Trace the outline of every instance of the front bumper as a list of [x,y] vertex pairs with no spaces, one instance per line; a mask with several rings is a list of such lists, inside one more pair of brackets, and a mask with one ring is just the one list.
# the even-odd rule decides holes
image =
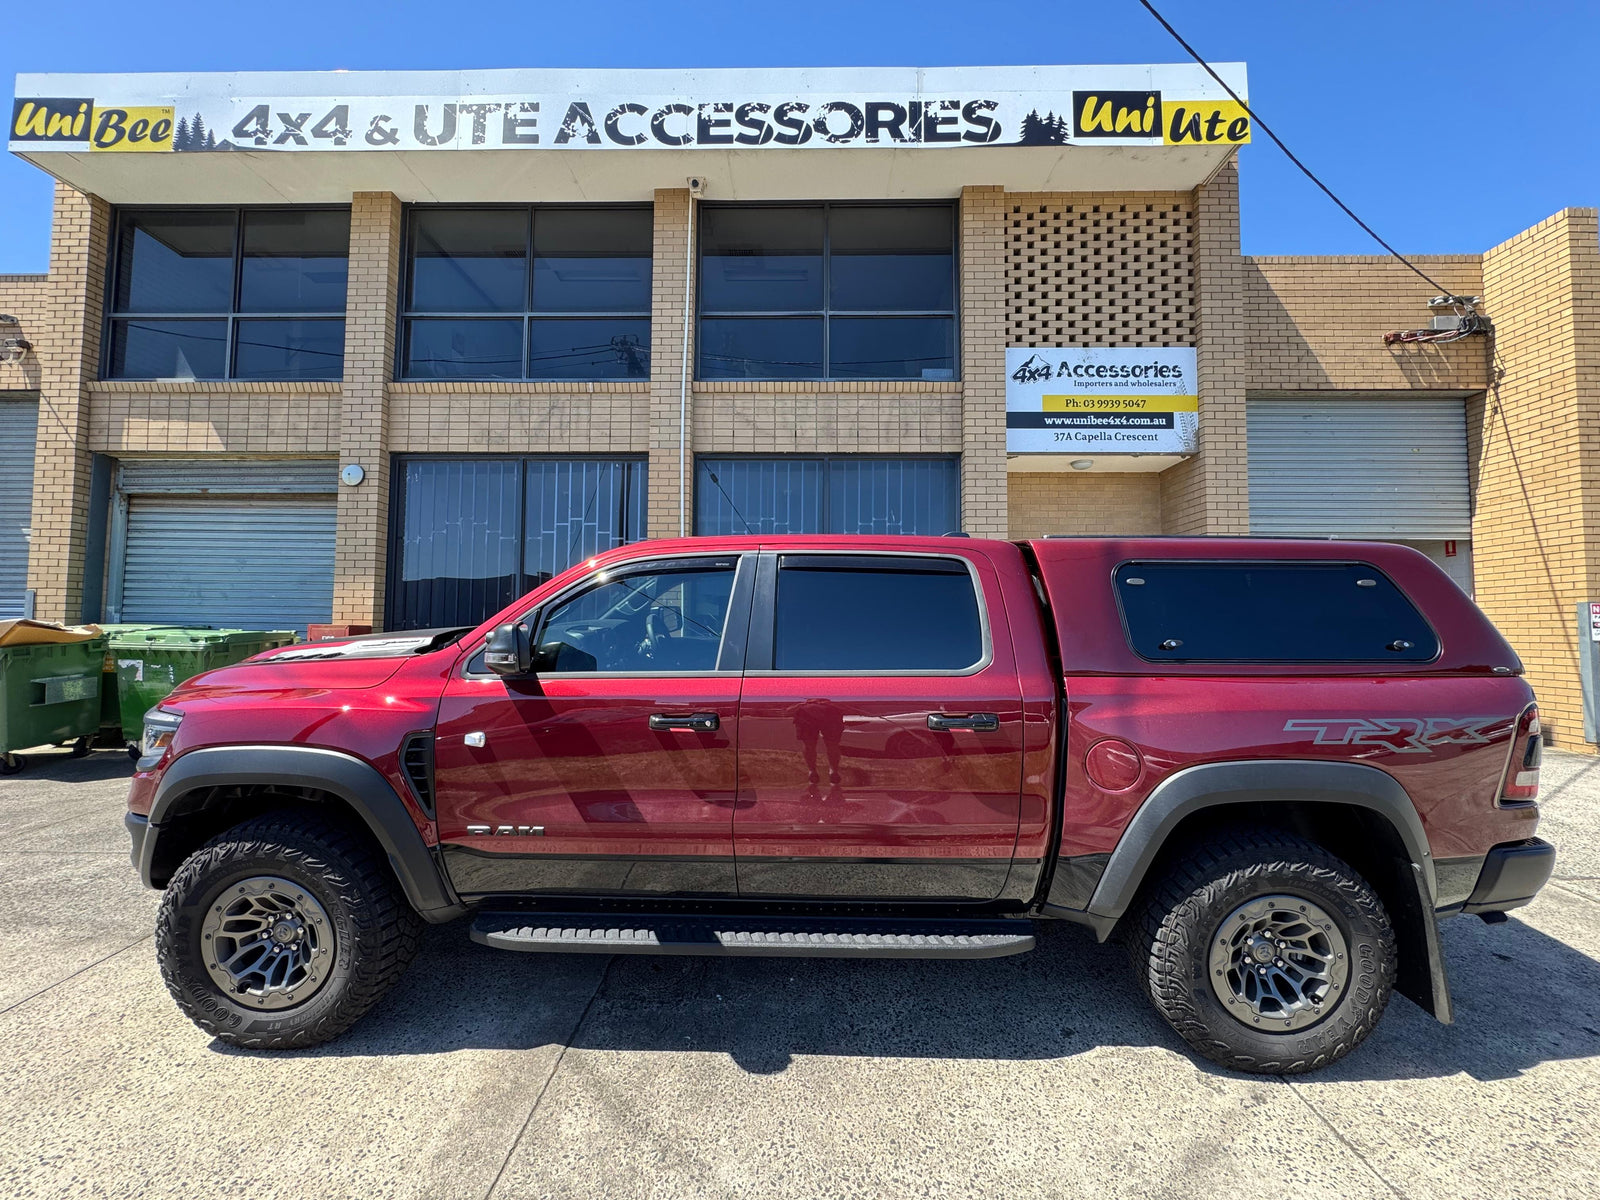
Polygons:
[[146,861],[144,857],[145,844],[150,832],[148,817],[128,811],[124,817],[124,824],[131,838],[131,862],[135,869],[139,871],[142,879],[148,886],[149,880],[145,873]]
[[1493,847],[1486,856],[1475,887],[1461,911],[1470,914],[1501,912],[1528,904],[1549,879],[1555,862],[1555,847],[1539,838],[1531,838]]

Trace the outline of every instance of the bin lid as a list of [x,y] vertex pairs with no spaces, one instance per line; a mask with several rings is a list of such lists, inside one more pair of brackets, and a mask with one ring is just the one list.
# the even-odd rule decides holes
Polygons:
[[66,626],[62,624],[24,619],[0,620],[0,647],[7,646],[75,643],[89,641],[103,636],[101,628],[96,625]]
[[225,646],[240,646],[280,641],[293,642],[295,634],[291,631],[261,631],[174,626],[170,627],[148,627],[123,633],[114,638],[114,644],[120,648],[142,647],[172,649],[198,649]]

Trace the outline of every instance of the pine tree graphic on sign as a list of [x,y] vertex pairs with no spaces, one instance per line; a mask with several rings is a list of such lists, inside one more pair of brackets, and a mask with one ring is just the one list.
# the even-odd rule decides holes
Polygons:
[[1035,108],[1021,120],[1019,145],[1063,145],[1068,143],[1070,136],[1070,126],[1066,119],[1058,117],[1052,111],[1046,113],[1042,118]]

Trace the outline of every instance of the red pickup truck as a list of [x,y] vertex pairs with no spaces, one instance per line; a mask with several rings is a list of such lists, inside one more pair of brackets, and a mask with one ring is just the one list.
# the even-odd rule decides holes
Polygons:
[[126,819],[142,879],[166,890],[158,922],[159,965],[178,1006],[211,1035],[246,1047],[305,1047],[339,1035],[369,1009],[415,954],[421,925],[471,914],[474,940],[513,951],[976,958],[1029,951],[1042,922],[1068,920],[1125,940],[1146,995],[1194,1050],[1232,1069],[1289,1074],[1334,1062],[1368,1036],[1395,989],[1446,1022],[1452,1013],[1436,920],[1460,912],[1500,921],[1548,880],[1555,851],[1534,836],[1542,732],[1518,658],[1474,604],[1425,556],[1399,545],[1244,539],[1050,539],[1017,543],[950,537],[749,537],[646,542],[604,553],[553,579],[482,626],[292,646],[192,679],[148,715]]

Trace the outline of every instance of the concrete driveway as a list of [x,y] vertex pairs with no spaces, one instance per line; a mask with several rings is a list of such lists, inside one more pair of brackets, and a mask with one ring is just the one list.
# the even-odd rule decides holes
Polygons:
[[1537,903],[1497,928],[1463,917],[1445,924],[1459,1023],[1444,1028],[1398,998],[1373,1039],[1333,1070],[1293,1083],[1223,1074],[1191,1057],[1136,993],[1122,955],[1071,926],[1047,929],[1035,954],[973,964],[515,956],[471,945],[462,925],[433,930],[404,983],[348,1037],[315,1051],[276,1055],[237,1052],[211,1040],[179,1015],[158,979],[150,932],[158,898],[135,883],[120,822],[127,758],[102,752],[82,761],[36,756],[28,774],[0,781],[0,1196],[482,1197],[853,1196],[1421,1197],[1596,1196],[1600,1154],[1600,761],[1552,752],[1545,761],[1545,833],[1562,851],[1556,878]]

